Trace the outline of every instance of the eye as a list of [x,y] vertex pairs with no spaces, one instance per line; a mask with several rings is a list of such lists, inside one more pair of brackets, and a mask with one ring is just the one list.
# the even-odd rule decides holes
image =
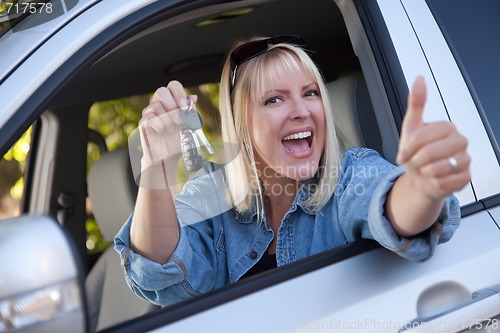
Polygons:
[[319,91],[317,90],[311,89],[313,90],[308,90],[304,95],[304,97],[315,97],[320,96]]
[[278,96],[274,96],[266,100],[265,101],[264,105],[267,106],[271,105],[275,105],[279,104],[279,103],[284,100],[282,98]]

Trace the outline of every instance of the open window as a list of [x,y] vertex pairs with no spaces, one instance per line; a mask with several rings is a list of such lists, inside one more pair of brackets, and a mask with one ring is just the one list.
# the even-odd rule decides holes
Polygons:
[[[201,90],[207,83],[218,82],[225,53],[233,40],[250,35],[271,35],[284,32],[296,33],[304,38],[331,89],[334,106],[339,111],[336,115],[344,146],[368,146],[376,149],[382,154],[394,152],[394,131],[381,133],[379,122],[384,120],[377,119],[363,71],[358,59],[354,52],[341,12],[333,1],[317,1],[313,5],[298,1],[292,3],[283,1],[265,1],[256,3],[230,3],[225,5],[190,10],[178,15],[175,20],[168,19],[168,11],[158,13],[153,24],[122,40],[68,85],[58,99],[58,103],[71,103],[75,101],[104,100],[144,93],[151,93],[158,87],[173,79],[178,80],[201,96],[212,99],[211,104],[216,104],[213,92],[206,94]],[[196,297],[187,304],[181,304],[160,310],[163,324],[167,318],[176,320],[206,306],[211,307],[269,286],[346,259],[373,248],[373,243],[363,242],[329,252],[282,269],[268,272],[253,279],[201,297]],[[392,141],[384,145],[387,135],[392,135]],[[212,116],[204,116],[204,122],[212,122]],[[216,120],[208,132],[212,134],[217,124]],[[116,330],[124,329],[123,325]]]

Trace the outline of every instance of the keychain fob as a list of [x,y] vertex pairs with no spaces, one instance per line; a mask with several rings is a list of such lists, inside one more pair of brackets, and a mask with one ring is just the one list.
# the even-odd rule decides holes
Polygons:
[[200,145],[197,138],[199,138],[210,154],[214,154],[214,150],[206,138],[202,130],[202,120],[200,115],[194,108],[192,99],[188,96],[190,104],[187,110],[181,110],[180,115],[183,123],[180,134],[181,140],[181,150],[185,166],[188,172],[196,171],[201,168],[203,161],[200,150]]
[[181,149],[182,155],[187,171],[190,172],[196,171],[200,169],[202,165],[203,161],[200,151],[199,144],[196,136],[193,131],[188,128],[183,128],[180,133]]

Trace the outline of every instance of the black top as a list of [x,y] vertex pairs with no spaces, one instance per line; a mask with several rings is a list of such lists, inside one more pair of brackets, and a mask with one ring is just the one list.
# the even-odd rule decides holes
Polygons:
[[267,254],[262,256],[260,260],[243,275],[240,279],[240,280],[266,271],[277,267],[276,256],[275,254]]

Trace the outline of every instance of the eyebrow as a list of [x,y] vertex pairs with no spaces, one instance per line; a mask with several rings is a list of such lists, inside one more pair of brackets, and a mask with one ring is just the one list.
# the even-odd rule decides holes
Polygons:
[[[268,95],[267,94],[276,92],[281,93],[285,93],[289,91],[290,90],[284,89],[274,89],[267,91],[262,95],[264,96]],[[308,89],[312,86],[317,86],[319,89],[319,85],[315,82],[312,82],[307,84],[302,87],[302,90],[306,90]]]

